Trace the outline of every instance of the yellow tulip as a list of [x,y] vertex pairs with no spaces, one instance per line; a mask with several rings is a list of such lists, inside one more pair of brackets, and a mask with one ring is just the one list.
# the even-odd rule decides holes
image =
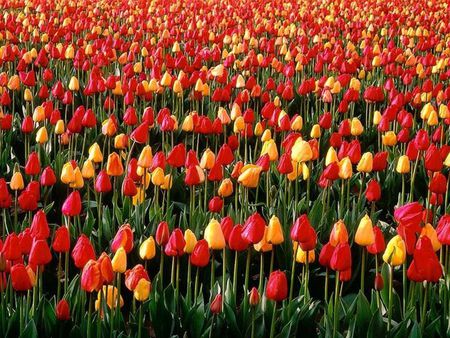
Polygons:
[[272,139],[269,140],[264,142],[261,152],[260,156],[262,156],[266,154],[270,155],[269,156],[270,161],[274,161],[278,160],[278,153],[277,146],[274,140]]
[[112,267],[114,272],[123,273],[126,271],[127,265],[127,258],[126,253],[123,247],[120,247],[116,252],[112,260]]
[[62,169],[61,174],[61,181],[65,184],[69,184],[75,181],[75,173],[72,165],[69,161],[68,163],[65,163]]
[[233,192],[233,185],[232,181],[228,178],[225,178],[221,183],[218,189],[218,195],[221,197],[226,197],[230,196]]
[[313,153],[309,143],[305,141],[300,138],[298,138],[294,144],[292,148],[291,156],[292,160],[296,161],[297,162],[304,162],[309,161],[313,157]]
[[192,253],[197,242],[197,239],[194,233],[189,229],[187,229],[184,234],[184,238],[186,243],[184,248],[184,252],[188,254],[190,254]]
[[146,260],[150,260],[154,258],[156,253],[155,242],[155,241],[152,235],[150,237],[143,241],[140,246],[139,249],[139,254],[141,259]]
[[208,243],[209,248],[213,250],[222,250],[226,245],[225,239],[219,222],[217,220],[213,219],[208,223],[208,224],[204,232],[204,238]]
[[358,245],[362,246],[366,246],[371,245],[375,242],[375,236],[373,230],[373,225],[371,220],[369,216],[366,214],[361,220],[358,226],[355,236],[355,241]]
[[149,297],[151,289],[151,282],[145,279],[146,278],[141,278],[136,286],[134,290],[134,298],[138,301],[142,302],[146,301]]
[[410,171],[410,161],[408,157],[409,156],[403,155],[399,157],[398,162],[396,168],[397,173],[404,174],[409,173]]
[[357,171],[360,172],[369,173],[372,171],[373,167],[373,157],[372,153],[368,152],[367,152],[363,154],[357,166]]
[[24,189],[24,182],[23,177],[20,171],[16,171],[13,175],[10,182],[10,188],[15,191]]
[[145,168],[149,168],[151,166],[153,157],[152,154],[152,150],[150,146],[148,145],[146,145],[142,150],[139,156],[138,161],[138,166]]
[[99,163],[103,161],[103,155],[99,145],[97,143],[93,143],[95,144],[92,144],[88,151],[89,155],[89,160],[94,162],[95,163]]
[[252,166],[247,169],[240,174],[237,181],[245,187],[250,188],[255,188],[258,186],[259,182],[260,175],[262,170],[262,168],[258,166]]
[[389,241],[387,245],[384,253],[382,257],[384,262],[392,266],[396,266],[401,265],[404,263],[406,256],[406,247],[404,242],[402,238],[398,235],[396,235]]
[[274,215],[273,215],[270,220],[269,222],[267,234],[267,242],[271,244],[278,245],[284,242],[284,238],[282,226],[279,219]]
[[36,137],[36,141],[37,143],[42,144],[46,143],[48,140],[48,135],[47,130],[45,126],[42,126],[37,132]]
[[208,147],[204,152],[201,159],[200,163],[200,167],[203,169],[211,170],[215,163],[215,155]]
[[352,175],[353,173],[352,168],[352,164],[349,158],[350,157],[344,157],[339,163],[339,177],[342,179],[349,179]]

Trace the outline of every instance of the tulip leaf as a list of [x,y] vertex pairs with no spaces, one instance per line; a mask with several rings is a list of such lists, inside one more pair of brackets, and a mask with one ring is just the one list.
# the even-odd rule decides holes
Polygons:
[[35,323],[33,319],[31,319],[26,325],[24,330],[21,333],[19,337],[20,338],[37,338],[38,336],[38,332]]
[[235,313],[231,307],[228,303],[224,302],[223,307],[225,318],[229,329],[231,334],[231,336],[238,337],[242,336],[241,332],[238,327],[236,319]]

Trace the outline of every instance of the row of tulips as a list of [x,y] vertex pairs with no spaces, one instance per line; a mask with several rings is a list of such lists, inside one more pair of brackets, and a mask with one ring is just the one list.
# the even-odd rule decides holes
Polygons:
[[0,332],[5,336],[63,336],[109,337],[129,335],[138,337],[207,336],[265,337],[316,336],[450,336],[450,219],[448,206],[450,154],[449,24],[447,2],[392,0],[382,3],[340,1],[196,1],[80,1],[6,0],[0,26]]

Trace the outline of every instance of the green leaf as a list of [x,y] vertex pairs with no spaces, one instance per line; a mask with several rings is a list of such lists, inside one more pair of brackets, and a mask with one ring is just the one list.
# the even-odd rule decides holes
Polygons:
[[38,333],[33,319],[31,319],[26,326],[23,332],[22,331],[19,337],[22,338],[36,338],[38,337]]

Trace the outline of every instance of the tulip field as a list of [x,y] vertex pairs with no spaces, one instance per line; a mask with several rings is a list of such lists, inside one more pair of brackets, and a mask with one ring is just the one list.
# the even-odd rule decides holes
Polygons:
[[450,1],[416,0],[128,0],[0,0],[0,337],[96,337],[187,337],[271,337],[450,337]]

